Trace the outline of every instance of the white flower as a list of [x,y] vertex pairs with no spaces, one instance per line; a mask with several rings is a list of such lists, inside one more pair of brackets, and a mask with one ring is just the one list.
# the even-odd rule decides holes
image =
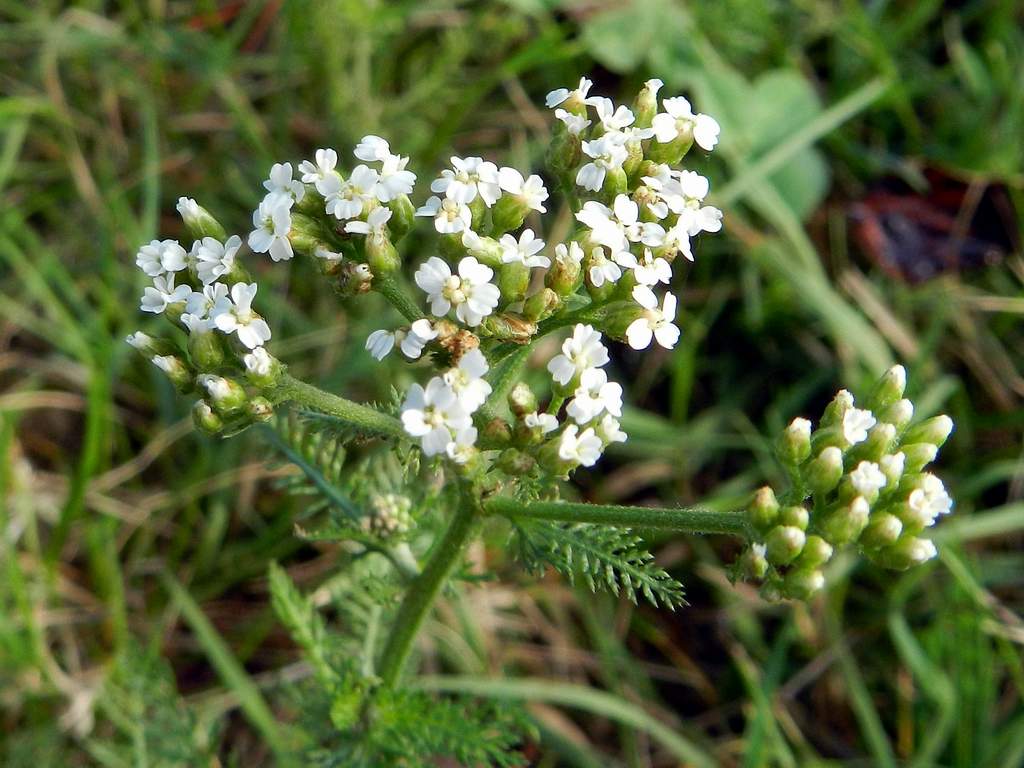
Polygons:
[[526,229],[520,235],[518,242],[512,234],[504,234],[500,240],[502,248],[502,263],[520,263],[528,267],[550,267],[550,261],[546,256],[538,255],[543,249],[546,243],[535,236],[531,229]]
[[570,134],[578,136],[591,124],[591,121],[585,117],[560,108],[555,110],[555,117],[563,123]]
[[382,167],[373,192],[379,201],[386,203],[401,195],[411,193],[415,183],[416,175],[406,169],[408,158],[391,153],[388,142],[380,137],[368,134],[354,149],[354,155],[365,162],[382,162]]
[[653,286],[659,283],[669,284],[672,275],[671,268],[668,262],[660,257],[655,257],[650,248],[645,248],[642,257],[638,259],[632,252],[626,251],[619,253],[616,257],[616,261],[620,266],[632,270],[638,285]]
[[253,224],[255,228],[248,236],[249,247],[256,253],[269,253],[274,262],[292,259],[293,251],[288,237],[291,227],[291,215],[290,211],[293,201],[289,196],[272,192],[267,195],[253,214]]
[[187,265],[187,253],[177,241],[169,239],[163,241],[153,240],[148,244],[141,247],[136,256],[136,264],[147,276],[154,277],[183,270]]
[[662,247],[666,253],[677,254],[681,254],[688,260],[692,262],[694,260],[691,246],[690,235],[685,222],[680,219],[677,223],[666,232],[662,243]]
[[492,390],[491,385],[482,378],[490,368],[482,352],[477,348],[469,351],[464,354],[456,367],[452,368],[445,372],[443,377],[445,382],[455,394],[463,408],[469,413],[473,413],[481,407]]
[[633,290],[632,296],[645,310],[644,314],[629,325],[626,331],[628,345],[636,350],[646,349],[650,344],[653,337],[659,345],[667,349],[672,349],[678,340],[680,333],[679,329],[673,322],[675,317],[677,301],[673,294],[666,293],[659,311],[655,294],[646,286],[637,285]]
[[933,541],[929,539],[915,538],[908,542],[905,552],[912,564],[920,565],[937,556],[937,550]]
[[370,352],[371,356],[379,361],[384,359],[391,351],[395,344],[396,340],[396,333],[384,329],[380,329],[372,332],[367,338],[365,345],[365,349]]
[[200,241],[194,242],[191,254],[194,258],[199,279],[205,284],[212,283],[230,272],[233,266],[237,252],[241,245],[241,238],[234,234],[223,243],[211,237],[205,237]]
[[849,476],[852,485],[859,495],[869,497],[886,485],[887,479],[877,463],[867,461],[861,461]]
[[627,107],[623,105],[616,107],[610,98],[603,97],[591,97],[585,100],[587,104],[594,107],[599,121],[606,132],[620,131],[633,123],[635,119],[633,112]]
[[219,299],[212,311],[212,317],[217,328],[225,334],[236,333],[240,342],[249,349],[255,349],[271,338],[271,331],[265,320],[250,308],[257,291],[257,283],[253,283],[237,283],[231,287],[230,297],[224,296]]
[[531,209],[541,213],[546,213],[546,209],[543,204],[548,198],[549,194],[540,177],[535,174],[526,179],[518,170],[510,167],[502,167],[499,172],[499,185],[502,190],[517,197],[521,203]]
[[373,162],[377,161],[382,162],[388,158],[391,154],[389,144],[386,140],[378,136],[372,135],[367,135],[357,144],[353,151],[354,156],[365,162]]
[[419,359],[426,344],[438,336],[438,332],[426,318],[422,318],[412,323],[408,332],[403,332],[399,341],[402,353],[409,359]]
[[138,331],[125,338],[127,343],[137,350],[144,352],[152,348],[156,340],[151,336],[142,331]]
[[577,241],[572,241],[567,245],[559,243],[555,248],[555,254],[556,260],[565,263],[581,264],[584,257],[583,249]]
[[598,424],[596,428],[596,433],[605,445],[617,442],[625,442],[627,439],[627,434],[621,430],[619,421],[611,413],[607,413]]
[[304,183],[316,185],[318,192],[320,183],[333,173],[338,161],[337,151],[328,148],[315,150],[315,162],[304,160],[299,166],[299,170],[302,175],[300,180]]
[[561,435],[558,452],[560,457],[563,461],[572,462],[587,467],[593,466],[600,457],[602,448],[602,441],[595,433],[593,429],[588,427],[581,434],[576,424],[568,424]]
[[578,101],[582,102],[586,99],[593,82],[585,77],[581,77],[578,87],[571,91],[566,88],[560,88],[552,91],[547,94],[545,102],[548,108],[556,107],[566,101],[571,97],[575,97]]
[[580,386],[575,390],[573,399],[567,407],[567,415],[581,425],[590,422],[603,412],[607,412],[614,416],[621,416],[622,398],[622,386],[615,382],[609,382],[604,369],[592,368],[582,372],[580,379]]
[[940,479],[929,473],[924,476],[922,486],[912,491],[908,497],[908,506],[914,517],[919,523],[926,527],[934,525],[936,518],[940,515],[948,514],[952,508],[952,500]]
[[871,411],[850,407],[845,411],[842,421],[842,432],[847,445],[853,446],[867,439],[868,430],[875,426],[876,420]]
[[539,429],[541,434],[546,434],[558,428],[558,420],[555,415],[544,413],[539,413],[535,411],[524,416],[524,422],[525,426],[531,429]]
[[356,218],[361,215],[366,202],[374,198],[379,176],[377,171],[365,165],[358,165],[352,171],[348,179],[344,180],[336,173],[330,173],[319,183],[318,189],[325,199],[325,211],[340,220]]
[[213,322],[209,317],[193,314],[186,312],[180,317],[180,321],[184,327],[188,330],[190,336],[196,336],[210,331],[213,327]]
[[618,194],[614,200],[612,210],[597,201],[588,201],[576,215],[576,219],[591,229],[591,239],[595,242],[606,246],[612,250],[613,255],[628,250],[630,242],[638,242],[654,247],[662,245],[665,237],[665,231],[658,223],[639,221],[639,205],[625,194]]
[[628,156],[628,152],[624,145],[624,137],[617,134],[606,134],[596,140],[582,142],[582,151],[593,160],[581,167],[576,176],[576,184],[588,190],[596,192],[602,188],[607,171],[620,169]]
[[454,439],[447,444],[445,448],[445,452],[450,459],[457,464],[464,464],[468,462],[476,452],[475,445],[477,438],[477,430],[474,426],[459,430],[455,435]]
[[479,157],[468,157],[464,159],[453,156],[451,162],[455,170],[444,169],[441,173],[441,177],[431,183],[431,191],[441,194],[460,203],[469,204],[479,195],[488,207],[494,204],[501,195],[501,191],[498,181],[498,169],[496,165]]
[[176,209],[184,222],[197,220],[202,213],[202,209],[195,199],[182,196],[178,200],[176,204]]
[[689,235],[694,236],[703,231],[713,233],[721,230],[722,213],[717,207],[701,205],[709,190],[709,182],[707,178],[691,171],[678,171],[678,196],[674,196],[669,204],[680,217],[680,225],[685,226]]
[[466,412],[453,391],[448,387],[440,377],[434,377],[428,383],[425,389],[418,384],[412,384],[401,409],[401,419],[406,432],[411,436],[421,438],[422,449],[427,456],[433,456],[446,451],[447,445],[452,439],[452,433],[471,428],[472,424],[470,415]]
[[422,207],[415,212],[415,216],[428,216],[434,218],[435,229],[442,234],[451,234],[465,231],[469,229],[472,221],[472,213],[467,205],[451,198],[447,198],[442,201],[438,196],[431,196]]
[[274,363],[274,358],[268,354],[264,347],[259,346],[243,356],[243,362],[247,372],[255,376],[265,377],[270,373]]
[[549,361],[547,368],[556,382],[563,385],[568,384],[576,375],[593,368],[604,366],[609,360],[607,348],[601,343],[601,334],[590,325],[576,324],[572,336],[563,341],[561,354],[556,356]]
[[163,313],[168,305],[186,301],[192,292],[191,287],[187,285],[175,286],[175,273],[154,277],[153,286],[145,288],[140,307],[142,311],[158,314]]
[[371,211],[366,221],[356,220],[351,220],[345,223],[345,232],[367,235],[368,239],[378,244],[382,244],[387,241],[389,236],[388,223],[392,216],[392,212],[389,208],[381,206]]
[[151,361],[154,365],[167,375],[172,377],[177,374],[179,375],[185,370],[184,365],[181,360],[172,355],[155,355]]
[[206,284],[201,291],[192,291],[187,300],[185,312],[201,318],[206,318],[210,316],[219,300],[228,296],[228,287],[221,283]]
[[599,246],[592,249],[587,262],[588,275],[592,284],[596,287],[601,287],[605,282],[614,283],[618,281],[622,274],[621,268],[612,260],[608,258],[605,249]]
[[483,318],[491,313],[500,300],[500,290],[490,282],[494,272],[471,256],[462,258],[458,265],[458,275],[454,275],[446,262],[435,256],[427,260],[414,275],[415,283],[428,294],[432,314],[442,318],[454,306],[459,320],[470,326],[478,326]]
[[300,180],[293,178],[293,169],[290,162],[274,164],[271,168],[268,179],[263,182],[263,186],[271,194],[277,194],[290,197],[296,202],[302,201],[305,192],[305,188]]
[[692,131],[693,137],[698,145],[708,151],[712,150],[717,144],[721,126],[712,117],[702,114],[694,115],[688,100],[682,97],[663,98],[663,106],[666,111],[653,117],[652,125],[658,142],[667,143],[676,139],[680,132]]

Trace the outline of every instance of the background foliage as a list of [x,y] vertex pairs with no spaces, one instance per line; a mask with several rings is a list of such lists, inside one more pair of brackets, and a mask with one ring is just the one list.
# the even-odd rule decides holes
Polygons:
[[[427,180],[452,149],[539,170],[550,118],[539,106],[545,92],[593,72],[600,92],[626,99],[650,75],[722,122],[720,151],[700,163],[726,216],[725,236],[702,240],[683,287],[683,340],[671,354],[616,359],[629,388],[628,441],[580,485],[589,500],[737,505],[751,488],[776,474],[766,438],[798,413],[816,413],[839,385],[865,386],[892,360],[907,363],[913,395],[928,412],[948,411],[959,425],[940,467],[959,508],[940,528],[941,559],[896,577],[850,561],[835,562],[828,593],[808,605],[769,605],[727,579],[723,565],[735,554],[726,540],[663,540],[657,564],[685,582],[690,605],[670,613],[579,589],[553,574],[536,581],[511,562],[498,528],[472,556],[472,576],[446,597],[428,628],[423,687],[526,702],[534,734],[523,749],[535,765],[836,765],[1004,767],[1024,764],[1024,574],[1023,330],[1024,266],[1018,250],[979,268],[910,285],[877,266],[852,238],[881,180],[897,178],[920,201],[930,201],[926,173],[938,169],[965,182],[946,241],[970,231],[970,209],[994,184],[1023,211],[1024,21],[1016,2],[915,3],[742,0],[616,3],[533,0],[498,2],[333,0],[74,3],[1,1],[0,10],[0,569],[0,761],[5,765],[251,765],[269,761],[296,709],[293,686],[311,674],[270,603],[267,574],[273,560],[338,626],[357,620],[351,592],[328,581],[341,555],[336,547],[291,535],[307,501],[276,482],[294,471],[271,460],[258,433],[218,442],[193,433],[184,402],[120,340],[139,325],[134,249],[158,233],[179,233],[172,202],[183,193],[197,198],[233,229],[245,231],[260,181],[272,161],[307,157],[318,145],[346,149],[365,133],[383,133]],[[255,261],[278,353],[295,372],[357,399],[390,399],[361,342],[386,308],[365,304],[349,316],[300,260],[273,268]],[[936,258],[932,240],[905,250],[908,259]],[[1012,214],[1000,221],[1012,245],[1021,226]]]

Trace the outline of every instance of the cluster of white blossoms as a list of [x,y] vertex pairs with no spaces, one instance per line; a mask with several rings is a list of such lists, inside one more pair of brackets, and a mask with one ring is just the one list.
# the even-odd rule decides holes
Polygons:
[[824,586],[822,567],[838,547],[853,544],[878,564],[900,570],[936,557],[935,543],[920,535],[952,510],[952,501],[939,477],[923,469],[932,462],[953,428],[952,421],[944,414],[911,426],[915,406],[903,396],[907,377],[902,366],[895,366],[879,381],[868,400],[868,408],[858,408],[848,390],[840,390],[825,411],[816,431],[808,419],[795,419],[781,436],[776,453],[795,479],[796,486],[779,501],[770,487],[760,489],[749,507],[750,520],[758,538],[741,561],[750,576],[764,579],[767,594],[803,598]]

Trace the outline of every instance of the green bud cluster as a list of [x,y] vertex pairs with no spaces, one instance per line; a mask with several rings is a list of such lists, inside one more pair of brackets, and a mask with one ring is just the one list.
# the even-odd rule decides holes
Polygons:
[[403,538],[412,528],[414,523],[411,513],[412,504],[409,498],[394,493],[374,494],[370,499],[369,512],[361,519],[361,526],[364,532],[383,540],[393,540]]
[[751,544],[736,563],[736,573],[762,582],[762,593],[769,598],[806,599],[825,586],[823,567],[840,547],[852,546],[879,566],[902,570],[935,557],[935,544],[920,535],[953,505],[939,478],[925,471],[954,427],[948,416],[937,416],[912,425],[913,403],[904,397],[906,374],[902,366],[894,366],[878,381],[860,409],[848,391],[842,389],[827,406],[815,430],[807,419],[797,418],[780,435],[774,452],[788,472],[793,486],[779,495],[768,485],[754,493],[747,510],[752,533]]

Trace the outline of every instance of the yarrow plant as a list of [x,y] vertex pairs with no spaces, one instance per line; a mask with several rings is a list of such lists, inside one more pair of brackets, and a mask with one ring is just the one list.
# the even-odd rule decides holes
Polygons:
[[[911,425],[914,405],[903,397],[905,374],[898,365],[885,375],[862,409],[844,389],[817,424],[797,418],[780,438],[778,454],[792,481],[787,489],[758,491],[748,509],[729,513],[582,504],[558,500],[564,483],[579,467],[593,467],[610,446],[628,440],[622,424],[624,389],[612,379],[614,346],[673,349],[685,329],[672,279],[693,260],[697,237],[722,229],[722,212],[707,203],[709,180],[680,164],[695,145],[707,153],[716,147],[720,126],[679,96],[659,100],[660,80],[647,81],[631,107],[591,94],[592,82],[582,77],[577,87],[547,94],[554,120],[547,179],[477,157],[453,157],[421,193],[407,160],[379,136],[365,136],[348,162],[334,149],[318,149],[311,161],[276,163],[269,172],[248,233],[232,235],[199,203],[183,196],[177,206],[192,243],[158,239],[140,248],[135,262],[148,279],[140,309],[167,319],[166,331],[156,336],[139,331],[127,339],[184,393],[195,393],[194,420],[208,434],[230,435],[259,422],[274,445],[302,470],[304,481],[323,498],[324,528],[297,532],[319,540],[343,540],[384,557],[392,590],[375,587],[391,628],[378,632],[377,619],[351,647],[354,664],[327,658],[321,646],[322,619],[280,571],[272,573],[275,607],[311,659],[333,730],[319,739],[355,765],[380,765],[413,753],[452,754],[469,763],[514,764],[509,737],[464,725],[482,722],[470,707],[430,710],[453,728],[395,735],[396,713],[430,708],[429,700],[403,687],[403,672],[422,623],[485,519],[507,519],[516,550],[529,570],[553,567],[572,579],[672,608],[682,603],[682,586],[655,564],[632,528],[731,534],[747,544],[732,573],[762,582],[766,598],[806,598],[826,585],[822,568],[840,546],[853,546],[882,567],[905,568],[936,556],[935,546],[923,534],[952,504],[939,479],[924,471],[953,426],[946,416]],[[394,355],[409,363],[417,380],[389,408],[356,403],[294,378],[269,350],[273,330],[259,313],[260,291],[243,264],[243,242],[255,256],[278,261],[309,258],[345,300],[381,294],[404,320],[371,332],[364,353],[379,361]],[[550,243],[542,223],[550,205],[549,182],[562,191],[576,224],[565,242]],[[556,334],[564,339],[544,365],[549,378],[542,392],[525,383],[523,371],[538,339]],[[417,222],[435,233],[430,251],[402,255],[398,247]],[[348,470],[348,442],[358,434],[392,450],[370,450],[359,440],[360,465]]]

